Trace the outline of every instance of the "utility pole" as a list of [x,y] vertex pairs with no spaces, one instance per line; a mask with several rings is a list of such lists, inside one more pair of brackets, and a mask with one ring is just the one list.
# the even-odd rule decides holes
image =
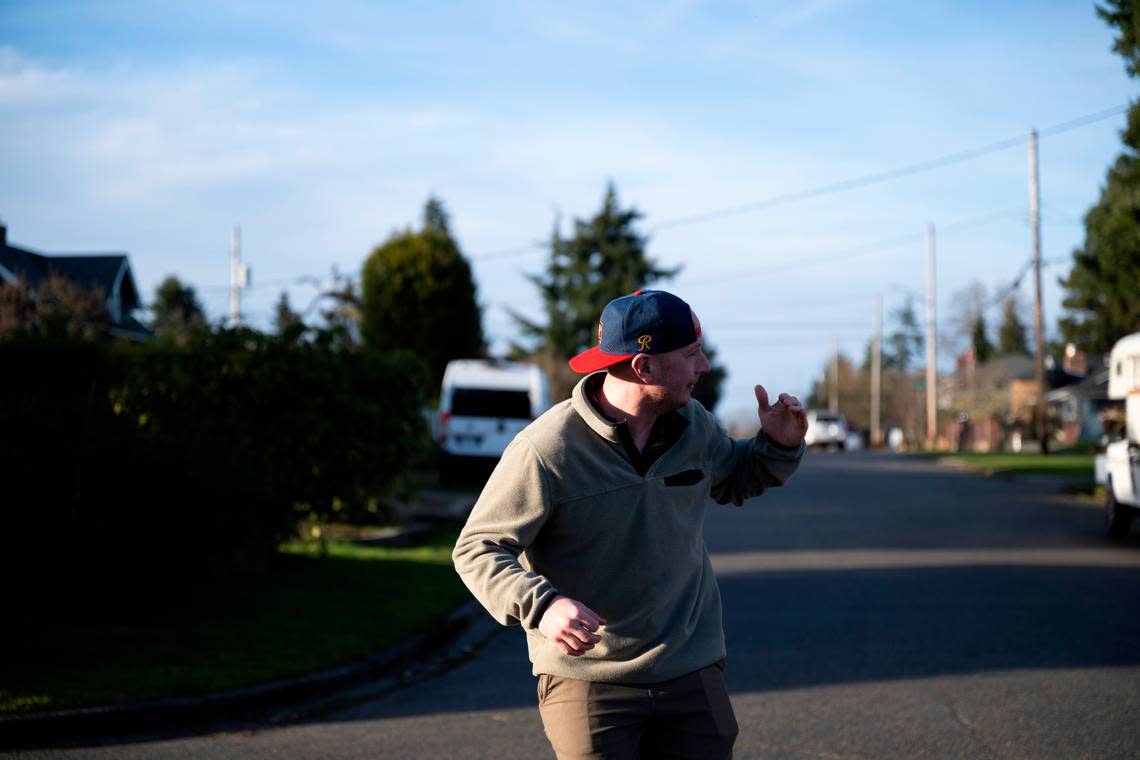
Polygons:
[[935,233],[933,223],[927,223],[928,275],[926,309],[926,408],[926,446],[933,450],[937,436],[937,365],[935,291]]
[[240,310],[241,290],[249,286],[251,279],[251,273],[249,267],[244,265],[241,260],[241,233],[240,226],[234,226],[232,234],[230,261],[231,295],[230,300],[230,328],[237,328],[240,324]]
[[869,443],[872,447],[879,444],[881,433],[880,429],[881,369],[882,295],[876,295],[874,300],[871,369],[871,396],[870,400],[871,418],[871,435]]
[[1030,218],[1032,233],[1035,291],[1034,317],[1035,321],[1035,377],[1038,390],[1035,412],[1039,440],[1042,453],[1048,453],[1048,437],[1045,396],[1046,392],[1043,327],[1044,322],[1042,303],[1040,225],[1037,133],[1034,128],[1029,134],[1028,149],[1030,192]]
[[839,380],[838,376],[839,370],[839,341],[836,337],[832,363],[831,381],[829,389],[830,393],[829,406],[831,412],[839,412],[839,391],[838,386]]

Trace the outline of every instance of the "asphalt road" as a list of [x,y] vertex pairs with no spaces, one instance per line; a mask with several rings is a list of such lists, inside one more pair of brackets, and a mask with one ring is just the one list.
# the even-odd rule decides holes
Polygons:
[[[1133,758],[1140,756],[1140,535],[1117,547],[1101,536],[1100,511],[1038,485],[980,478],[918,461],[863,454],[811,454],[790,484],[737,508],[712,506],[705,529],[724,595],[729,685],[741,730],[735,757],[792,759],[1002,758]],[[478,656],[450,672],[305,724],[199,736],[27,753],[28,757],[227,758],[552,758],[537,715],[535,689],[518,629],[493,637]]]

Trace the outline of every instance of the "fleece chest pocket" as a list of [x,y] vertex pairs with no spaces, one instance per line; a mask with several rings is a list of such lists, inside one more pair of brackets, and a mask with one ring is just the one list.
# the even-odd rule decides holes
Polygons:
[[663,482],[666,487],[676,487],[696,485],[703,479],[705,473],[700,469],[689,469],[681,472],[666,476]]

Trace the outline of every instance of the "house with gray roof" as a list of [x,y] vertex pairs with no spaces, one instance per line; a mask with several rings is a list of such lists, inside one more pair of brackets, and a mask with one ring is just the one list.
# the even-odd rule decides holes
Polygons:
[[1102,412],[1114,404],[1108,398],[1109,369],[1102,357],[1093,357],[1088,375],[1079,382],[1053,390],[1046,394],[1046,401],[1052,408],[1060,426],[1062,445],[1071,447],[1084,440],[1099,445],[1105,430]]
[[81,288],[100,289],[106,294],[106,305],[110,320],[112,336],[138,340],[148,340],[154,337],[153,333],[134,317],[133,312],[142,306],[140,295],[131,270],[127,254],[118,252],[81,254],[45,254],[9,244],[7,237],[7,228],[0,224],[0,281],[14,284],[23,278],[33,295],[39,285],[53,275],[62,276]]

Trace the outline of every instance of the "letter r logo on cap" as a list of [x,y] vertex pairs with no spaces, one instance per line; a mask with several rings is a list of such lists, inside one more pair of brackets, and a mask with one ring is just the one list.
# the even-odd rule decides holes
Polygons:
[[641,351],[649,350],[652,339],[652,335],[643,335],[638,338],[639,347]]

